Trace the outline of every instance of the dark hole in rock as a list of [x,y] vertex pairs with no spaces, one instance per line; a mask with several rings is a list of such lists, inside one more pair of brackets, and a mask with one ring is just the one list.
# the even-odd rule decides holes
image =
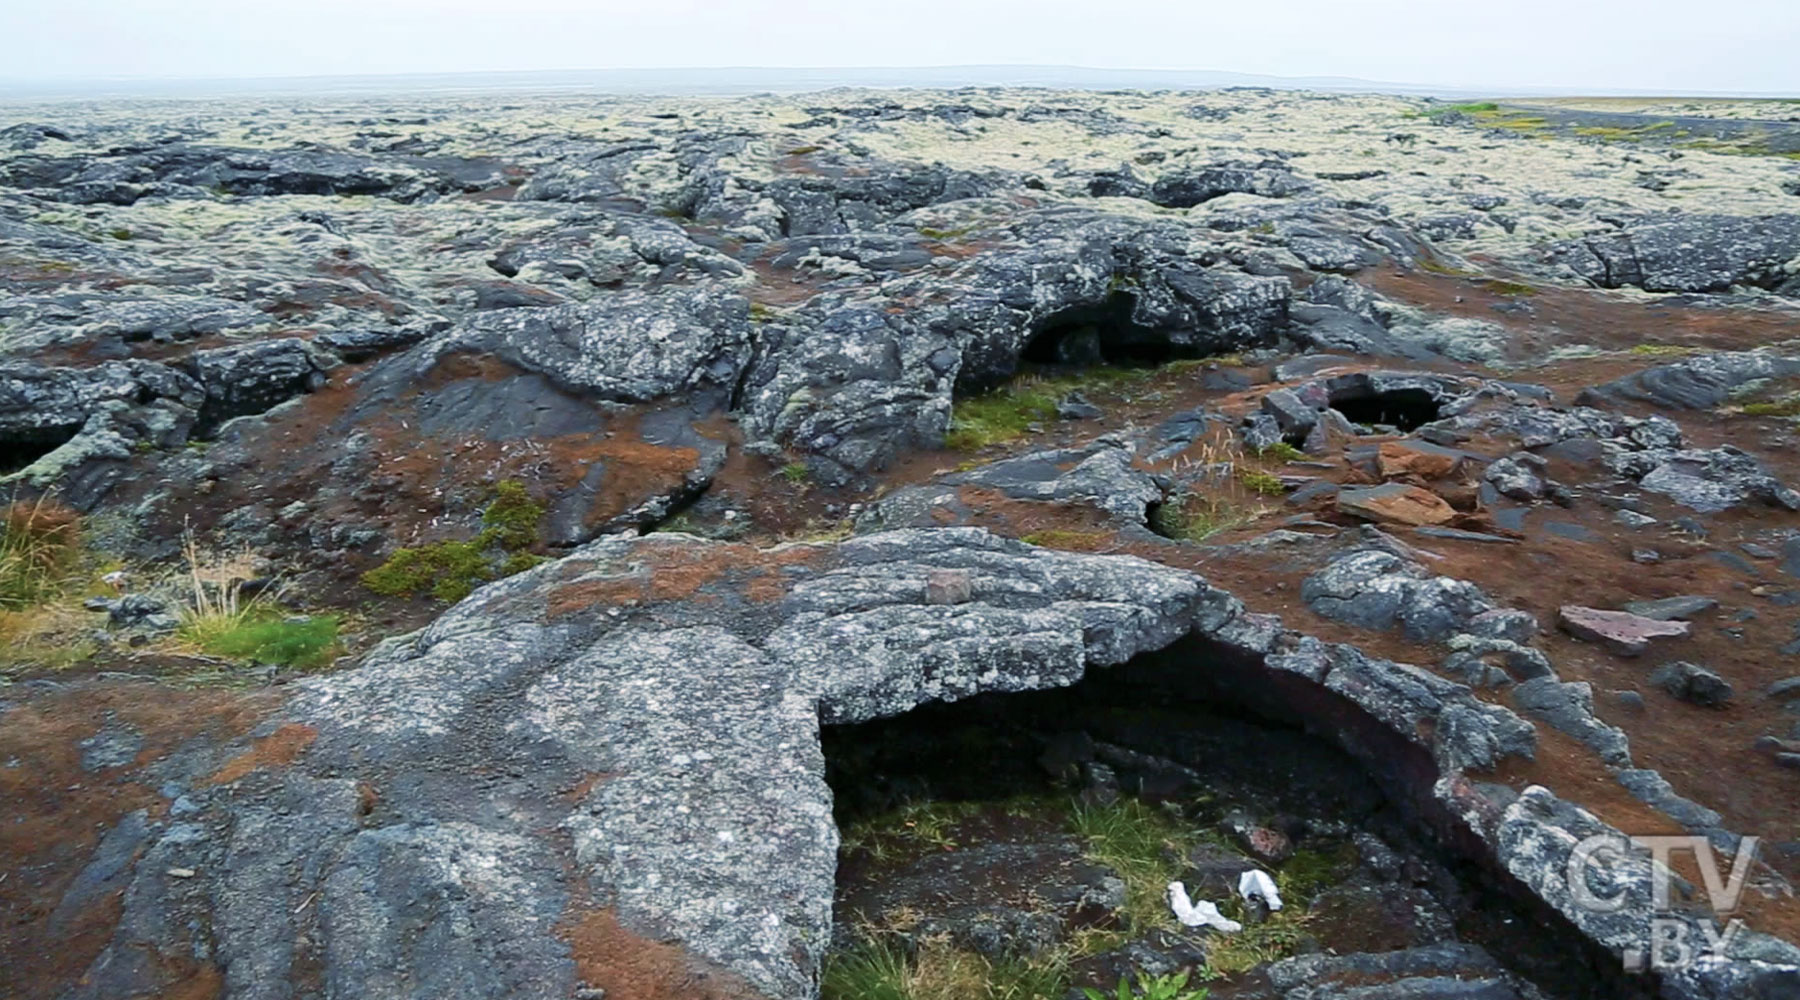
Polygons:
[[1075,307],[1053,314],[1041,322],[1022,352],[1021,360],[1029,364],[1071,367],[1088,367],[1102,364],[1145,367],[1157,365],[1179,357],[1197,356],[1170,343],[1168,332],[1140,324],[1133,319],[1137,298],[1129,292],[1117,291],[1099,304]]
[[[872,939],[918,956],[935,945],[1017,964],[1056,954],[1068,961],[1063,988],[1111,987],[1128,955],[1180,956],[1186,939],[1210,955],[1208,962],[1239,979],[1270,959],[1313,952],[1386,953],[1451,941],[1471,942],[1554,995],[1636,995],[1596,978],[1594,958],[1574,932],[1535,900],[1515,894],[1482,866],[1445,848],[1411,801],[1429,788],[1435,767],[1404,743],[1382,746],[1372,731],[1345,735],[1334,718],[1288,715],[1349,704],[1315,688],[1302,697],[1203,640],[1187,640],[1062,689],[981,696],[860,724],[823,727],[823,744],[843,845],[839,861],[832,962],[852,963]],[[1219,937],[1146,923],[1144,916],[1168,923],[1161,887],[1173,877],[1247,926],[1243,933]],[[1095,850],[1094,830],[1147,823],[1169,837],[1140,847],[1144,864],[1133,874]],[[1281,888],[1285,912],[1267,917],[1237,898],[1237,877],[1252,867],[1272,874]],[[1379,755],[1381,774],[1340,749],[1330,734]],[[1127,877],[1123,895],[1105,879],[1116,872]]]
[[80,430],[79,424],[16,431],[0,440],[0,475],[17,472],[27,467],[75,437]]
[[1333,396],[1330,406],[1352,422],[1367,425],[1384,425],[1394,427],[1402,431],[1410,431],[1438,419],[1440,404],[1435,396],[1423,389],[1407,388],[1372,394],[1361,394],[1345,397]]

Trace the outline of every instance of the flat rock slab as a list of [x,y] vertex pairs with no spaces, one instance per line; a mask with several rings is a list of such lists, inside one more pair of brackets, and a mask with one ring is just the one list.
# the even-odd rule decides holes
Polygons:
[[1428,525],[1417,527],[1416,533],[1423,536],[1441,539],[1492,544],[1516,544],[1518,539],[1482,532]]
[[1622,611],[1610,611],[1573,605],[1564,605],[1559,610],[1560,622],[1563,629],[1574,637],[1597,643],[1622,656],[1638,656],[1644,652],[1652,639],[1661,638],[1684,637],[1690,633],[1687,622],[1663,621]]
[[1337,505],[1341,512],[1370,520],[1415,526],[1443,524],[1453,519],[1457,513],[1447,502],[1428,490],[1403,484],[1392,483],[1374,487],[1345,489],[1338,494]]
[[1702,595],[1683,595],[1668,598],[1629,602],[1623,605],[1622,610],[1633,615],[1658,621],[1686,620],[1717,607],[1719,603],[1716,599]]

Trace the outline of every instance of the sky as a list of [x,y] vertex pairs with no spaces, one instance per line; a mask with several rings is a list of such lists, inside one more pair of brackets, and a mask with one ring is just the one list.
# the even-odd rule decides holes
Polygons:
[[1412,0],[793,0],[307,0],[294,3],[246,3],[242,0],[9,0],[0,3],[0,37],[8,40],[0,78],[37,81],[696,67],[875,67],[1016,64],[1211,70],[1290,76],[1335,76],[1474,89],[1559,88],[1573,91],[1766,92],[1800,96],[1800,0],[1496,0],[1483,4]]

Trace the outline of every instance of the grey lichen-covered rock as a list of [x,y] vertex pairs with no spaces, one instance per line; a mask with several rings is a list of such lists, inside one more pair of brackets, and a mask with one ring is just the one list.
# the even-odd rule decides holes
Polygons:
[[1133,465],[1134,451],[1125,443],[1109,436],[1082,447],[1029,453],[942,476],[932,484],[904,487],[874,503],[856,520],[860,529],[938,526],[939,511],[961,512],[964,506],[958,492],[963,486],[991,490],[1013,499],[1095,507],[1122,525],[1143,527],[1149,507],[1165,498],[1154,477]]
[[564,390],[611,401],[640,402],[676,394],[705,392],[728,397],[750,357],[749,302],[736,292],[713,287],[620,292],[597,301],[544,308],[514,308],[477,315],[441,337],[414,350],[411,362],[422,374],[443,358],[465,352],[491,355],[522,370],[542,374]]
[[837,480],[886,465],[905,447],[941,445],[954,395],[984,391],[1015,375],[1029,349],[1065,363],[1092,364],[1119,356],[1201,356],[1272,344],[1287,327],[1288,279],[1249,274],[1232,264],[1222,252],[1187,228],[1064,208],[1026,213],[982,236],[996,244],[991,251],[941,269],[906,274],[876,286],[862,284],[823,294],[759,327],[756,355],[745,376],[741,399],[745,426],[757,437],[782,442],[838,467]]
[[[1688,943],[1719,940],[1721,929],[1713,918],[1690,909],[1657,906],[1657,887],[1670,877],[1667,869],[1655,864],[1647,852],[1633,849],[1627,838],[1585,810],[1557,798],[1545,788],[1533,786],[1520,794],[1491,828],[1490,838],[1506,870],[1584,935],[1619,958],[1625,970],[1641,972],[1649,968],[1650,950],[1658,945],[1658,920],[1687,925],[1674,930]],[[1724,952],[1664,971],[1659,994],[1683,1000],[1706,998],[1764,998],[1790,995],[1800,982],[1800,948],[1745,929],[1725,939]],[[1664,943],[1675,936],[1666,929],[1659,934]]]
[[1513,689],[1512,700],[1519,710],[1529,716],[1543,721],[1589,746],[1608,764],[1623,767],[1630,765],[1629,742],[1624,732],[1599,720],[1594,714],[1592,688],[1586,682],[1562,682],[1551,674],[1524,682]]
[[1792,262],[1800,256],[1800,215],[1774,215],[1755,217],[1690,214],[1671,219],[1635,221],[1613,232],[1553,245],[1548,252],[1552,260],[1597,285],[1613,288],[1631,286],[1659,292],[1716,292],[1738,284],[1773,288],[1792,278]]
[[[199,781],[235,750],[199,746],[166,763],[167,792],[188,797],[183,818],[150,822],[136,839],[143,861],[125,879],[124,920],[77,997],[152,990],[162,974],[137,956],[180,949],[185,927],[204,926],[230,996],[261,996],[311,968],[370,997],[405,996],[420,983],[474,985],[481,996],[566,997],[579,985],[561,929],[597,913],[621,927],[617,948],[642,938],[673,942],[717,979],[772,997],[810,997],[829,932],[836,836],[818,739],[820,726],[890,716],[926,702],[1067,685],[1096,670],[1195,635],[1288,681],[1322,686],[1450,771],[1488,767],[1534,746],[1531,726],[1438,676],[1289,633],[1191,574],[1129,557],[1078,555],[1034,548],[971,529],[889,531],[836,544],[754,549],[671,534],[600,540],[556,562],[485,587],[418,634],[385,642],[352,671],[304,682],[287,706],[252,735],[287,748]],[[953,575],[965,585],[960,601],[934,602],[933,581]],[[609,955],[588,953],[583,967],[605,969]]]
[[205,425],[214,426],[229,418],[261,412],[301,393],[313,391],[326,382],[326,361],[300,338],[282,338],[196,352],[186,366],[203,387],[207,397],[200,414]]
[[[1301,595],[1313,611],[1327,618],[1370,629],[1383,630],[1400,625],[1408,638],[1424,641],[1440,641],[1458,633],[1470,631],[1470,623],[1479,616],[1499,610],[1478,587],[1466,581],[1437,576],[1389,551],[1364,549],[1342,555],[1303,581]],[[1503,637],[1527,640],[1536,627],[1523,628]]]
[[1700,355],[1650,367],[1612,381],[1585,389],[1577,398],[1577,402],[1595,406],[1624,401],[1640,402],[1675,410],[1700,410],[1716,408],[1726,402],[1735,388],[1757,380],[1789,377],[1800,373],[1800,359],[1765,351],[1743,351]]

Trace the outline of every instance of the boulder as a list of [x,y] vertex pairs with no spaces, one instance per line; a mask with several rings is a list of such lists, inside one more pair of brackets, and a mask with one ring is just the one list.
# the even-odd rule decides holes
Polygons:
[[1684,661],[1675,661],[1661,665],[1648,676],[1650,683],[1657,685],[1676,698],[1706,707],[1718,707],[1731,699],[1733,688],[1716,673],[1698,665]]

